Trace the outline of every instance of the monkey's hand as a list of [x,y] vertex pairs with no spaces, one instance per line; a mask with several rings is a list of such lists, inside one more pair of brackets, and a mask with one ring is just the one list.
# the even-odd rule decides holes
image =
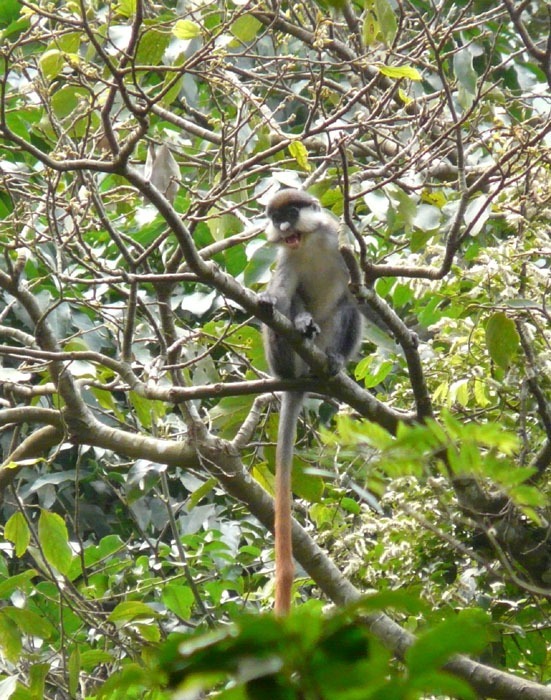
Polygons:
[[274,296],[266,292],[261,292],[263,293],[258,294],[258,302],[264,312],[265,312],[271,316],[274,310],[277,306],[277,297]]
[[320,333],[320,329],[310,314],[306,312],[300,312],[294,319],[294,326],[306,339],[313,339]]

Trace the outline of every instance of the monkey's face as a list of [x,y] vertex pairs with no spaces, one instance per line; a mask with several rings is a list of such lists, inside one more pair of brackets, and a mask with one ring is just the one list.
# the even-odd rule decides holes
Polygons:
[[267,237],[270,242],[282,244],[291,249],[299,248],[305,236],[319,228],[323,218],[323,212],[317,200],[303,191],[288,189],[277,193],[267,207],[267,215],[269,219],[269,223],[266,229]]

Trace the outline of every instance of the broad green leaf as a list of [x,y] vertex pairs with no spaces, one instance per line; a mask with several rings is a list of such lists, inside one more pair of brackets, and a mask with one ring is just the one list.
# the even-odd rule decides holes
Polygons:
[[[411,682],[411,687],[421,691],[428,692],[431,697],[435,697],[434,693],[438,693],[438,697],[450,697],[457,698],[461,700],[477,700],[478,696],[466,681],[443,671],[436,670],[425,673],[421,673],[412,677]],[[424,693],[422,697],[426,697]]]
[[[29,671],[30,680],[29,687],[33,700],[36,698],[41,698],[45,697],[45,680],[51,668],[50,663],[33,663]],[[76,693],[72,696],[76,698]]]
[[469,379],[461,379],[452,383],[449,388],[449,403],[456,403],[464,407],[468,404],[470,392],[469,389]]
[[232,23],[230,30],[235,37],[244,43],[252,41],[256,38],[259,30],[263,25],[260,21],[250,14],[244,14]]
[[81,34],[78,32],[68,32],[65,34],[56,36],[56,46],[62,51],[69,54],[78,55],[78,51],[81,44]]
[[159,628],[156,624],[148,623],[138,623],[133,623],[133,627],[136,631],[147,642],[154,643],[154,644],[159,642],[161,633]]
[[109,615],[108,620],[120,626],[137,620],[149,619],[158,617],[158,614],[151,607],[140,601],[125,601],[116,606],[116,607]]
[[275,486],[274,475],[265,462],[254,465],[251,471],[252,478],[262,486],[264,490],[273,495],[275,492]]
[[0,28],[7,26],[13,22],[18,18],[21,8],[19,0],[3,0],[0,4]]
[[55,629],[49,620],[34,612],[27,609],[10,606],[2,609],[2,612],[16,625],[23,634],[39,637],[46,640],[52,638],[55,634]]
[[92,671],[93,669],[101,664],[113,662],[113,656],[108,652],[98,649],[90,649],[81,652],[80,659],[81,669],[88,672]]
[[189,620],[191,616],[191,612],[194,602],[194,595],[190,588],[186,585],[174,583],[169,583],[162,589],[161,598],[169,610],[183,620]]
[[506,370],[508,369],[517,351],[520,344],[520,338],[517,330],[514,321],[508,318],[504,312],[496,312],[489,319],[486,326],[485,332],[487,348],[491,358],[498,366]]
[[[20,630],[13,622],[11,618],[5,614],[3,610],[0,610],[0,648],[4,656],[13,663],[18,662],[22,648],[22,636]],[[10,697],[2,695],[1,683],[0,685],[0,698],[5,697]]]
[[308,473],[308,469],[311,467],[310,463],[306,462],[295,455],[293,464],[292,485],[293,492],[299,497],[310,502],[318,502],[322,497],[324,490],[324,483],[322,478],[316,475]]
[[319,503],[315,503],[308,510],[310,518],[313,520],[317,528],[320,529],[327,525],[335,524],[335,508]]
[[[361,363],[360,362],[356,369],[356,377],[363,379],[366,388],[371,388],[380,384],[388,375],[394,366],[394,362],[390,360],[383,360],[381,363],[378,358],[376,362],[371,362],[368,371],[366,367],[360,367]],[[372,355],[369,359],[373,359]]]
[[23,513],[17,511],[9,518],[5,526],[4,533],[5,538],[10,541],[15,545],[15,552],[17,557],[21,557],[26,551],[29,544],[31,535],[29,527]]
[[67,85],[56,91],[51,98],[51,103],[55,116],[60,120],[70,117],[72,124],[74,120],[75,109],[76,110],[88,102],[90,95],[86,89],[72,85]]
[[42,510],[40,516],[38,526],[38,534],[40,546],[47,562],[61,573],[66,574],[70,567],[73,556],[72,550],[69,545],[67,528],[62,518],[56,513]]
[[361,512],[361,507],[357,501],[349,497],[344,497],[339,500],[339,504],[342,509],[355,515],[359,515]]
[[375,9],[377,16],[381,33],[385,44],[389,46],[393,43],[397,30],[397,22],[395,13],[388,0],[375,0]]
[[116,4],[115,11],[116,13],[128,18],[133,17],[136,12],[137,0],[121,0]]
[[132,405],[141,424],[146,428],[151,428],[152,424],[166,415],[166,404],[161,401],[148,399],[133,391],[129,392],[129,398]]
[[143,34],[139,43],[136,58],[137,64],[156,66],[160,64],[165,51],[169,44],[170,36],[167,32],[163,32],[155,29],[151,29]]
[[173,27],[172,32],[178,39],[186,40],[190,40],[201,36],[201,27],[196,23],[190,20],[178,20]]
[[63,68],[64,64],[63,53],[58,49],[50,49],[43,53],[39,61],[39,65],[43,75],[49,81],[53,80],[53,78],[57,77]]
[[14,591],[24,589],[26,583],[39,574],[38,571],[34,569],[29,569],[0,582],[0,600],[8,598]]
[[524,484],[523,484],[513,488],[510,492],[511,496],[517,504],[524,506],[538,507],[543,508],[547,501],[544,494],[542,493],[540,488]]
[[478,378],[475,377],[473,387],[474,385],[474,397],[478,406],[484,408],[489,405],[490,405],[491,401],[488,395],[487,385],[486,382]]
[[379,63],[378,68],[380,72],[388,77],[395,79],[407,79],[415,81],[419,81],[422,79],[420,74],[417,69],[411,66],[394,66],[380,65]]
[[378,39],[380,32],[380,26],[374,10],[368,7],[365,12],[362,29],[362,35],[363,41],[366,47],[372,46]]
[[466,653],[478,654],[483,650],[490,639],[489,617],[480,609],[462,610],[459,614],[431,627],[427,632],[421,634],[410,648],[406,651],[406,662],[411,674],[415,675],[438,669],[455,654]]
[[292,141],[288,147],[289,152],[295,159],[297,163],[303,170],[307,171],[311,170],[311,166],[308,159],[308,152],[306,148],[302,142],[298,141]]
[[414,590],[388,590],[366,595],[354,605],[354,609],[369,611],[391,609],[395,610],[406,611],[412,614],[416,614],[424,610],[426,606],[420,599],[418,593]]

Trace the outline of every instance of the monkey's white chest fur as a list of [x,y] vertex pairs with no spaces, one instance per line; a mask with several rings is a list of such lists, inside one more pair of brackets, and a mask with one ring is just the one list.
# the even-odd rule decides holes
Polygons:
[[319,325],[323,325],[334,313],[336,306],[343,295],[347,292],[349,276],[342,258],[338,252],[338,240],[335,234],[328,235],[321,231],[305,235],[300,247],[296,250],[282,250],[280,256],[280,266],[288,271],[288,280],[290,294],[298,293],[304,305],[304,310],[308,311]]

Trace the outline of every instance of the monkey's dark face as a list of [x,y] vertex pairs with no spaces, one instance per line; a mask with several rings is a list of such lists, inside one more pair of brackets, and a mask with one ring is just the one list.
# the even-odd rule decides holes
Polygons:
[[267,228],[267,237],[270,242],[283,244],[292,249],[300,247],[304,235],[313,232],[319,227],[323,213],[318,202],[315,198],[300,190],[286,189],[276,194],[269,204],[266,212],[270,222]]

